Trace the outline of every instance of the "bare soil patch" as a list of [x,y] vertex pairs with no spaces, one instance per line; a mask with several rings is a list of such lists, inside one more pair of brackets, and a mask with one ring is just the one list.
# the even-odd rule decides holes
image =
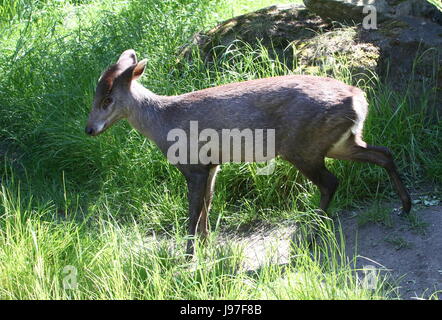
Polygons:
[[[345,241],[345,251],[349,261],[356,260],[356,268],[375,268],[377,272],[387,277],[388,281],[398,294],[401,299],[442,298],[442,198],[438,196],[414,195],[415,203],[411,217],[398,216],[391,203],[382,204],[375,208],[353,211],[346,211],[341,213],[335,223],[337,230],[342,230]],[[294,261],[290,256],[291,239],[298,230],[295,224],[269,228],[264,226],[257,228],[248,233],[232,235],[220,235],[221,239],[237,242],[245,248],[245,267],[250,270],[255,270],[266,264],[288,264]]]
[[348,257],[353,257],[357,251],[357,267],[374,266],[389,273],[396,286],[402,299],[424,298],[435,297],[442,298],[442,205],[422,207],[415,211],[417,221],[410,222],[408,218],[395,215],[391,215],[388,223],[376,222],[370,222],[360,225],[357,214],[346,213],[340,217],[341,225],[346,241],[346,249]]

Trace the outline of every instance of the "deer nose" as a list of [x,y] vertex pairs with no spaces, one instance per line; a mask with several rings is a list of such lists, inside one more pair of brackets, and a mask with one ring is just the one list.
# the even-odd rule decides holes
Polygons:
[[85,131],[85,133],[89,135],[93,135],[94,131],[94,129],[92,127],[86,126]]

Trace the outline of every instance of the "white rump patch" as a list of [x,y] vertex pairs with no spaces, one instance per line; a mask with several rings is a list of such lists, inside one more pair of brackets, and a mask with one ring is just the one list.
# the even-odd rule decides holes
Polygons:
[[368,109],[368,105],[364,94],[364,95],[353,96],[353,102],[352,107],[356,114],[356,119],[354,122],[354,124],[351,129],[352,133],[356,136],[360,136],[362,133],[363,126],[367,113]]
[[331,148],[328,153],[331,155],[344,153],[347,147],[346,144],[352,134],[356,140],[360,140],[361,143],[365,143],[361,139],[364,122],[367,114],[368,105],[366,100],[365,95],[358,95],[353,97],[353,101],[352,106],[356,114],[356,118],[352,127],[347,130]]
[[350,136],[353,132],[353,126],[352,128],[346,131],[340,138],[332,147],[329,151],[328,154],[339,154],[341,150],[345,150],[346,145],[345,147],[346,142]]

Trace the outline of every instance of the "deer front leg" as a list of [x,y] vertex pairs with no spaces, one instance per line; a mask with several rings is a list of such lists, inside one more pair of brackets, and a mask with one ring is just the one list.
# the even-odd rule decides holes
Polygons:
[[187,241],[187,254],[194,254],[194,239],[197,228],[204,203],[204,199],[206,192],[206,188],[209,174],[209,170],[199,170],[195,171],[186,172],[185,175],[187,180],[188,190],[189,216],[188,233],[191,238]]
[[219,165],[213,165],[210,169],[208,176],[204,198],[202,209],[197,226],[197,231],[203,239],[207,238],[208,234],[208,216],[210,209],[214,191],[216,176],[219,169]]

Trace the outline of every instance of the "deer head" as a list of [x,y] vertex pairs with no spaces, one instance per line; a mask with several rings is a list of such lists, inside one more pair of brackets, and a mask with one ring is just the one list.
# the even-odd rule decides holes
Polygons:
[[100,77],[97,85],[92,109],[90,113],[85,131],[88,135],[95,136],[100,134],[119,120],[127,117],[128,109],[133,101],[133,97],[131,89],[133,82],[139,78],[143,74],[147,59],[137,62],[137,58],[134,50],[130,49],[123,52],[116,64],[109,67]]

